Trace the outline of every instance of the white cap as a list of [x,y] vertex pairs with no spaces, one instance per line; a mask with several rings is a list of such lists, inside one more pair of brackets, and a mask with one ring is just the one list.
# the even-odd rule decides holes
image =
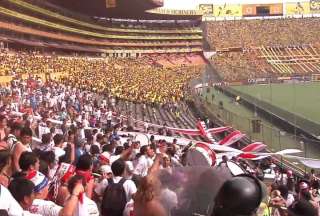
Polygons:
[[103,174],[107,174],[112,173],[111,167],[108,165],[102,165],[100,168],[100,169],[102,173]]
[[105,152],[101,153],[101,155],[99,157],[100,162],[101,161],[106,161],[104,162],[110,163],[110,153],[108,152]]

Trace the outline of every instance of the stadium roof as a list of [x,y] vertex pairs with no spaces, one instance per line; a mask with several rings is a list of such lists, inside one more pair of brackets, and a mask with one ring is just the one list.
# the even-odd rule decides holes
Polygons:
[[[163,6],[163,0],[89,0],[47,0],[53,3],[59,5],[73,11],[91,16],[121,18],[144,19],[195,19],[200,18],[193,16],[184,16],[152,14],[145,12],[147,10]],[[107,8],[107,2],[115,2],[117,7],[111,8]]]

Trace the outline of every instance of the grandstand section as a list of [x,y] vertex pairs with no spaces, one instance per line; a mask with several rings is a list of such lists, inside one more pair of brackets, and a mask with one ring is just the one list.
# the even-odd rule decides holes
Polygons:
[[[177,23],[169,24],[170,27],[149,27],[145,26],[141,29],[142,23],[126,25],[124,20],[124,25],[121,25],[121,20],[116,20],[116,28],[113,23],[108,28],[108,24],[104,25],[89,19],[80,18],[76,15],[72,16],[61,14],[56,10],[50,8],[52,7],[45,7],[38,1],[5,0],[1,2],[0,6],[1,22],[1,28],[8,34],[2,34],[2,36],[10,38],[13,34],[15,39],[30,40],[32,42],[46,43],[48,39],[54,42],[61,41],[63,44],[59,47],[64,47],[65,42],[71,43],[68,49],[85,45],[92,52],[96,51],[102,53],[121,53],[122,57],[131,56],[135,56],[144,53],[161,53],[198,52],[202,50],[202,32],[199,26],[194,26],[192,20],[189,27],[187,23],[181,26]],[[81,50],[81,47],[74,50]],[[54,48],[60,48],[55,45]]]
[[[124,59],[116,58],[97,58],[77,57],[53,55],[36,52],[11,52],[5,51],[0,54],[1,65],[0,70],[2,75],[37,74],[64,74],[65,81],[81,89],[94,90],[101,93],[106,93],[125,100],[147,103],[154,103],[165,104],[173,102],[177,102],[188,97],[186,90],[188,81],[199,76],[204,68],[204,61],[201,56],[195,55],[178,55],[178,54],[167,56],[159,55],[143,56],[140,58],[128,58]],[[18,66],[16,65],[23,65],[23,67]]]
[[[265,78],[275,78],[283,76],[308,75],[319,73],[320,66],[319,57],[319,41],[318,41],[320,29],[318,23],[320,18],[292,18],[290,19],[241,20],[206,22],[206,31],[208,35],[206,39],[216,53],[215,55],[211,56],[211,61],[214,67],[225,81],[234,82],[247,82],[248,79]],[[304,35],[299,33],[304,31]]]
[[[137,33],[144,34],[142,33],[155,34],[159,34],[164,33],[168,34],[187,33],[201,33],[201,29],[192,27],[192,25],[188,26],[188,24],[192,24],[192,21],[185,22],[186,26],[180,26],[179,30],[175,29],[175,22],[170,28],[170,22],[163,20],[161,23],[161,20],[147,21],[144,24],[143,20],[135,22],[132,20],[128,21],[119,19],[108,19],[112,22],[108,23],[111,25],[118,25],[118,28],[104,26],[95,24],[92,20],[87,17],[79,16],[74,14],[75,12],[71,13],[66,16],[59,13],[56,9],[51,7],[47,8],[45,7],[47,6],[45,0],[44,2],[33,0],[26,1],[18,0],[8,0],[7,3],[9,3],[10,7],[21,8],[27,9],[33,13],[31,14],[37,13],[49,17],[53,18],[61,22],[67,22],[79,26],[85,27],[90,29],[106,31],[106,32],[129,33]],[[158,29],[154,29],[160,24],[162,24],[162,27]],[[124,26],[129,26],[127,25],[131,24],[131,28],[124,28]],[[149,29],[144,29],[147,28],[148,22],[150,26]],[[95,18],[99,21],[99,16]]]
[[[294,17],[277,16],[273,17],[265,16],[250,17],[244,16],[236,18],[217,19],[205,22],[206,41],[209,47],[206,54],[216,76],[205,75],[201,85],[210,86],[216,84],[214,94],[205,93],[204,100],[211,101],[207,105],[208,112],[212,111],[216,117],[245,129],[253,137],[268,137],[270,143],[275,143],[275,147],[281,149],[281,145],[292,146],[298,146],[306,151],[309,145],[312,152],[319,147],[319,124],[317,114],[319,107],[317,103],[319,87],[318,83],[320,70],[319,17],[298,16]],[[259,130],[255,130],[255,122],[267,121]],[[222,93],[225,97],[224,101],[220,100],[218,95]],[[232,113],[223,107],[232,107]],[[240,106],[245,112],[237,111]],[[283,137],[293,139],[287,142]],[[204,88],[208,93],[211,89]],[[220,77],[213,80],[212,77]],[[272,139],[279,139],[276,142]]]
[[[267,205],[276,208],[271,199],[263,199],[263,181],[269,185],[285,181],[289,182],[292,190],[300,185],[299,179],[305,177],[307,172],[304,166],[320,168],[319,149],[316,145],[307,151],[305,143],[320,144],[320,119],[317,115],[320,84],[311,81],[320,80],[320,69],[319,18],[291,19],[278,18],[284,14],[284,6],[275,1],[266,8],[264,1],[233,5],[239,0],[233,0],[218,7],[221,1],[185,0],[186,5],[176,5],[174,9],[156,8],[148,11],[151,17],[164,16],[166,19],[145,19],[145,13],[135,19],[128,19],[134,13],[118,18],[103,16],[103,11],[116,11],[128,1],[139,3],[149,0],[67,0],[1,0],[0,8],[0,187],[15,195],[21,191],[14,191],[20,184],[9,187],[16,180],[30,184],[31,197],[43,202],[43,209],[55,208],[59,215],[94,216],[105,215],[141,216],[160,215],[164,216],[193,215],[219,216],[242,215],[272,216]],[[241,206],[228,210],[218,197],[225,193],[217,191],[221,184],[238,178],[250,179],[247,183],[255,187],[251,206],[244,198],[232,200],[241,191],[248,192],[247,187],[241,187],[225,202],[233,205],[240,200]],[[235,15],[244,19],[200,22],[198,14],[224,16]],[[16,206],[21,207],[21,212],[31,211],[40,215],[38,207],[29,207],[34,203],[17,200]],[[119,201],[117,194],[122,196],[121,207],[109,203]],[[174,0],[167,0],[162,6],[174,6]],[[101,3],[105,6],[95,14],[93,9]],[[194,19],[178,19],[190,12]],[[162,0],[150,0],[151,4],[161,6]],[[113,187],[123,188],[122,193],[113,193]],[[265,201],[266,210],[261,210],[259,204]],[[272,16],[272,19],[261,19],[260,15]],[[0,211],[4,204],[0,192]],[[240,212],[236,210],[249,207],[253,209]],[[24,167],[29,161],[29,155],[33,164]],[[199,7],[194,12],[189,6]],[[283,203],[279,208],[290,207]],[[63,6],[78,1],[76,5]]]
[[319,25],[318,25],[320,18],[315,17],[313,18],[293,18],[255,19],[247,20],[247,19],[224,21],[216,21],[206,22],[207,39],[212,49],[217,51],[226,49],[235,48],[266,47],[281,46],[285,47],[290,46],[300,46],[310,44],[318,44],[319,42],[317,38],[320,36]]

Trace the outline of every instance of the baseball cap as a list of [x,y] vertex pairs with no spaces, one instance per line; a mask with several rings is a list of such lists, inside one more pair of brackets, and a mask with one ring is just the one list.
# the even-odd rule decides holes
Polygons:
[[100,172],[101,170],[102,174],[107,174],[112,173],[111,167],[108,165],[104,165],[100,167]]
[[33,170],[27,174],[26,178],[34,183],[35,186],[34,191],[35,192],[39,192],[45,188],[48,185],[49,181],[47,177],[39,171]]
[[110,163],[110,153],[106,152],[104,152],[100,154],[99,159],[99,160],[103,162]]

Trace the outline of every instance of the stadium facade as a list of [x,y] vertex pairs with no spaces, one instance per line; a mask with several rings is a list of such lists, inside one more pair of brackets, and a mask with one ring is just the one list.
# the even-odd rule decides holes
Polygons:
[[211,0],[184,0],[182,4],[177,4],[177,0],[168,0],[164,2],[164,6],[158,8],[149,10],[149,12],[154,13],[184,15],[203,15],[206,17],[243,17],[266,16],[280,16],[309,15],[320,15],[320,1],[316,0],[304,0],[300,1],[294,0],[286,0],[282,1],[276,0],[233,0],[229,1],[219,0],[215,1]]

